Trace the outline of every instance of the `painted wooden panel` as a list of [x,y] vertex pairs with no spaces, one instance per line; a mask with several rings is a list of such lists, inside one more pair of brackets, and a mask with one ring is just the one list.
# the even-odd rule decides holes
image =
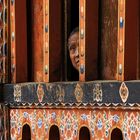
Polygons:
[[8,57],[9,53],[8,54],[9,46],[9,5],[8,1],[4,0],[2,1],[0,1],[0,83],[7,83],[8,81],[8,59],[9,61]]
[[9,118],[9,113],[8,106],[7,108],[4,104],[0,104],[0,139],[3,140],[9,140],[9,136],[11,136],[9,134],[10,130],[9,123],[10,119]]
[[40,139],[47,140],[49,137],[49,133],[51,126],[55,124],[58,128],[60,133],[60,139],[67,140],[77,140],[79,137],[79,130],[84,126],[88,128],[89,129],[90,137],[91,140],[100,139],[98,138],[102,139],[107,140],[111,138],[111,133],[113,129],[117,127],[118,128],[122,131],[123,137],[125,139],[139,139],[140,133],[139,129],[140,125],[140,114],[138,110],[129,110],[129,109],[124,111],[123,109],[109,109],[111,110],[105,109],[99,109],[95,110],[91,109],[77,109],[69,110],[58,108],[60,109],[11,109],[10,112],[10,118],[11,116],[10,124],[11,140],[17,139],[21,139],[22,129],[23,125],[27,124],[30,126],[31,130],[31,139],[33,140]]

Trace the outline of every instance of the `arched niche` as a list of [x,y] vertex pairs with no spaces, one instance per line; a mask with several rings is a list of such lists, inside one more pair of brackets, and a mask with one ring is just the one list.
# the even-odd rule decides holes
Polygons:
[[60,140],[60,135],[58,126],[54,125],[52,125],[49,132],[49,140]]
[[111,140],[123,140],[123,136],[122,131],[118,128],[114,128],[111,133]]
[[81,128],[79,134],[79,140],[90,140],[90,133],[88,128],[84,126],[84,127]]
[[22,132],[22,140],[31,140],[31,130],[29,125],[27,124],[26,123],[23,127]]

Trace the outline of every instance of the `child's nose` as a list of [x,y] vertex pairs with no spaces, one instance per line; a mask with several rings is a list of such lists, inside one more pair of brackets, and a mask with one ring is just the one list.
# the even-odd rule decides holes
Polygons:
[[75,56],[79,56],[79,51],[77,47],[75,51]]

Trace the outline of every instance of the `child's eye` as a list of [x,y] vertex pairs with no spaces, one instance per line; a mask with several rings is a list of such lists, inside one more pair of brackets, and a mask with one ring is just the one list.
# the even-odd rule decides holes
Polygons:
[[77,46],[73,45],[71,46],[70,47],[70,51],[75,50],[77,48],[75,47]]

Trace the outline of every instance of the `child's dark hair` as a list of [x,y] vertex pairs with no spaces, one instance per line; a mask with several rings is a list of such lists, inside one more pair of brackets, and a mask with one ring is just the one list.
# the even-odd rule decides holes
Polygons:
[[77,32],[79,32],[79,27],[75,27],[77,28],[74,28],[72,32],[70,34],[69,38],[74,34]]

